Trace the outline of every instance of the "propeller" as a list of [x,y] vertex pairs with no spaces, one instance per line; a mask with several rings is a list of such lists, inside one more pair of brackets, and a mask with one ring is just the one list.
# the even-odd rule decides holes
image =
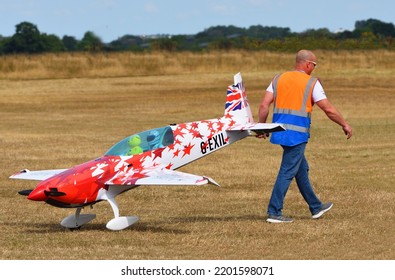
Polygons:
[[[50,188],[49,191],[45,190],[44,193],[47,196],[54,196],[52,197],[62,196],[66,195],[66,193],[58,191],[58,189],[56,188]],[[17,193],[24,196],[29,196],[33,189],[29,189],[27,190],[22,190]]]
[[34,189],[31,189],[27,190],[22,190],[17,193],[24,196],[28,196],[33,190]]
[[52,197],[62,196],[66,195],[66,193],[58,191],[58,189],[56,188],[50,188],[49,191],[45,190],[44,193],[47,196],[54,196]]

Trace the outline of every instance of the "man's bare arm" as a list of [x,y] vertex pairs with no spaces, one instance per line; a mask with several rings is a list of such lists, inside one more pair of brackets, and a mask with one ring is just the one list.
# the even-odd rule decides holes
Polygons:
[[264,95],[260,104],[258,113],[259,117],[259,122],[262,123],[266,123],[269,112],[269,108],[271,104],[273,101],[273,93],[268,91],[266,91],[265,95]]
[[329,119],[338,124],[341,126],[344,132],[347,137],[347,139],[351,138],[352,134],[352,129],[351,127],[344,118],[338,110],[332,105],[328,99],[324,99],[317,102],[317,106],[323,110],[328,117]]

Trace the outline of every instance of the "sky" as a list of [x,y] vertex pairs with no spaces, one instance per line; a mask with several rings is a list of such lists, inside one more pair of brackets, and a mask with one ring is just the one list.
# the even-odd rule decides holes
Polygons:
[[272,26],[289,28],[293,32],[300,32],[310,29],[327,28],[332,32],[339,30],[353,30],[357,21],[373,18],[385,22],[395,24],[395,0],[389,0],[222,0],[76,0],[0,0],[0,36],[12,36],[15,32],[15,26],[24,21],[35,24],[41,33],[54,34],[61,38],[66,35],[81,39],[87,31],[91,31],[107,43],[126,35],[152,35],[161,34],[178,35],[195,34],[213,26],[222,25],[231,25],[247,28],[253,25]]

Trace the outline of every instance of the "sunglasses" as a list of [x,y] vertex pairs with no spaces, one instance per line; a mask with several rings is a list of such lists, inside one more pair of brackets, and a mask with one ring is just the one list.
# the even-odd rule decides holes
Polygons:
[[305,61],[313,64],[315,69],[316,65],[317,67],[317,63],[313,61],[307,60],[305,60]]

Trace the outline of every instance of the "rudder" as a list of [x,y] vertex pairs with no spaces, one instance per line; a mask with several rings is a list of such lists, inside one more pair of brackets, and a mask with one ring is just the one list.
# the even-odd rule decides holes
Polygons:
[[224,115],[233,119],[239,124],[245,124],[254,122],[250,106],[249,105],[247,97],[242,79],[240,72],[234,75],[234,84],[228,86],[227,91],[227,95],[225,107],[225,111]]

